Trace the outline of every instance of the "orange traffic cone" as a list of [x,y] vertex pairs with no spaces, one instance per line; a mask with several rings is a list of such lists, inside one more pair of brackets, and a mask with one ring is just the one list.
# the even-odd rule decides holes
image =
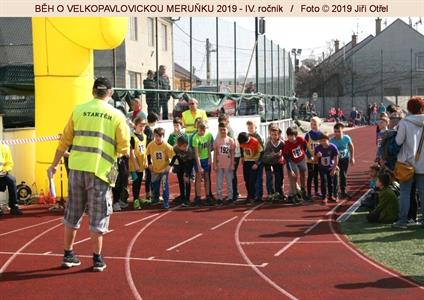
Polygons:
[[40,192],[38,202],[40,204],[46,204],[46,200],[43,189],[41,189]]

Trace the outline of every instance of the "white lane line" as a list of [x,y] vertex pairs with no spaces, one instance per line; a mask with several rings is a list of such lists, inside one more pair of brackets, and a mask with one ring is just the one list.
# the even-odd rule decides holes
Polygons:
[[339,222],[343,222],[349,219],[352,214],[361,206],[362,200],[366,198],[369,193],[371,193],[372,190],[370,189],[366,192],[356,201],[341,215],[337,218],[338,223]]
[[320,224],[320,223],[324,220],[320,219],[317,221],[311,226],[304,231],[305,236],[307,234]]
[[203,235],[204,234],[200,233],[190,238],[175,245],[167,249],[166,250],[166,251],[170,251],[179,247],[199,237]]
[[[146,258],[130,257],[124,257],[104,256],[104,259],[117,260],[126,260],[128,259],[132,261],[160,262],[173,263],[191,264],[214,265],[224,266],[243,267],[250,267],[253,266],[249,264],[235,263],[226,262],[206,261],[181,260],[163,259],[157,259],[153,257]],[[16,254],[22,256],[45,256],[60,257],[64,255],[62,254],[52,253],[48,254],[34,253],[28,253],[23,252]],[[269,263],[263,263],[259,265],[253,265],[258,268],[262,268],[266,267]],[[92,255],[76,255],[80,258],[92,258]],[[14,254],[14,252],[0,252],[0,255],[9,255]]]
[[234,236],[236,245],[240,253],[244,260],[256,273],[259,276],[265,281],[282,294],[286,296],[290,299],[293,300],[297,300],[297,298],[293,295],[281,287],[277,284],[260,270],[257,266],[253,264],[249,257],[248,257],[240,243],[240,229],[243,222],[255,209],[263,205],[263,203],[257,206],[256,206],[243,216],[239,221],[236,228]]
[[306,222],[310,223],[318,221],[319,220],[309,219],[246,219],[245,222]]
[[13,253],[11,257],[6,261],[0,269],[0,277],[2,274],[10,264],[16,257],[21,252],[27,247],[37,240],[39,238],[51,231],[62,225],[62,223],[60,223],[44,231],[33,238],[19,249],[15,252],[11,252]]
[[10,234],[24,230],[35,227],[45,224],[49,223],[62,219],[62,217],[58,218],[56,218],[51,220],[36,224],[32,225],[17,229],[8,232],[2,233],[1,232],[0,236],[2,236]]
[[289,243],[284,247],[275,253],[274,256],[277,257],[279,256],[286,251],[301,238],[299,237],[296,238]]
[[[241,242],[242,245],[247,245],[266,244],[288,244],[292,242],[293,241],[250,241],[246,242]],[[340,241],[297,241],[297,244],[336,244],[340,243]]]
[[163,213],[158,215],[152,220],[146,224],[135,234],[133,238],[130,242],[127,248],[125,260],[125,275],[131,291],[133,295],[136,300],[141,300],[142,298],[134,282],[131,271],[131,258],[130,260],[131,253],[135,243],[138,238],[148,227],[161,218],[172,212],[174,210],[178,208],[180,206],[177,206]]
[[125,224],[124,226],[129,226],[143,221],[146,220],[150,219],[158,215],[160,213],[156,213],[156,214],[151,215],[141,219]]
[[234,217],[223,222],[211,228],[210,230],[214,230],[228,223],[237,218],[238,218],[238,216],[234,216]]
[[[88,237],[84,239],[73,243],[75,244],[73,245],[76,245],[87,241],[91,239],[91,237]],[[111,230],[110,230],[103,235],[105,235],[110,233],[114,231],[114,229],[113,229]]]
[[51,252],[53,251],[48,251],[42,254],[46,255],[53,253]]
[[422,286],[404,277],[397,274],[382,266],[381,266],[370,259],[357,248],[356,248],[349,243],[343,240],[338,233],[337,234],[334,228],[333,223],[334,222],[329,222],[332,233],[345,247],[360,259],[365,262],[374,267],[385,273],[406,283],[414,287],[416,287],[422,290],[424,290],[424,286]]

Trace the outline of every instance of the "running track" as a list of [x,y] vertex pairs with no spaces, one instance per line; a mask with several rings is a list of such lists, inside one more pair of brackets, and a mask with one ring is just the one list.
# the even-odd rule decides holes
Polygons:
[[[2,299],[229,299],[417,299],[424,297],[424,288],[364,257],[347,242],[343,235],[338,234],[339,227],[334,219],[352,203],[343,202],[337,206],[323,206],[317,203],[303,206],[279,205],[237,206],[213,208],[183,208],[175,207],[166,212],[158,209],[115,213],[111,220],[111,232],[106,235],[104,253],[108,267],[103,273],[92,273],[91,250],[86,218],[78,235],[75,250],[82,262],[81,266],[66,270],[61,268],[63,227],[60,223],[60,214],[46,212],[46,208],[35,206],[25,208],[25,215],[19,218],[3,217],[0,222],[0,293]],[[375,153],[374,138],[375,128],[361,128],[349,132],[355,143],[357,151],[357,163],[349,172],[350,191],[357,198],[366,188],[367,180],[365,172]]]

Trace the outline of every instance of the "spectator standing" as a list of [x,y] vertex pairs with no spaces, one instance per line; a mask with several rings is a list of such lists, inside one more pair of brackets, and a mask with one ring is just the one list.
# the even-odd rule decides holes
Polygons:
[[367,122],[368,125],[371,125],[371,106],[372,108],[371,104],[368,104],[366,112]]
[[378,111],[379,114],[386,113],[386,107],[385,107],[383,102],[382,102],[379,104]]
[[184,111],[182,114],[182,121],[185,127],[185,131],[188,135],[192,135],[194,133],[195,129],[194,124],[195,126],[195,120],[200,117],[205,125],[207,125],[208,119],[205,111],[201,109],[198,108],[198,102],[195,98],[191,98],[188,103],[189,105],[189,110]]
[[69,167],[70,171],[68,184],[69,194],[63,220],[65,232],[63,266],[68,267],[77,266],[81,263],[73,251],[73,247],[77,231],[80,225],[84,212],[87,206],[88,211],[93,251],[93,271],[104,271],[106,265],[101,255],[103,240],[103,234],[108,231],[109,220],[112,213],[112,195],[110,187],[115,184],[117,171],[113,166],[118,155],[128,155],[130,143],[129,132],[125,118],[121,113],[106,102],[112,96],[112,86],[106,78],[100,77],[94,81],[93,92],[94,99],[77,107],[74,111],[63,132],[53,161],[49,169],[50,174],[56,173],[58,163],[67,149],[72,143],[72,149],[69,159]]
[[[170,81],[168,76],[166,73],[166,68],[164,65],[160,65],[159,68],[159,73],[156,79],[158,82],[158,88],[161,90],[170,90]],[[160,92],[159,95],[159,104],[162,111],[162,119],[164,120],[168,120],[168,102],[170,98],[170,96],[169,92]]]
[[375,125],[377,123],[378,111],[377,104],[375,103],[373,103],[371,107],[371,125]]
[[397,158],[399,162],[411,164],[414,168],[414,176],[410,179],[408,181],[400,182],[400,208],[398,221],[392,225],[398,228],[405,228],[408,224],[408,214],[410,206],[411,187],[414,180],[421,204],[421,210],[422,214],[421,225],[424,226],[424,155],[423,151],[424,135],[424,100],[419,97],[412,97],[407,104],[407,109],[410,114],[399,122],[396,138],[396,143],[402,146]]
[[[146,98],[147,108],[148,114],[153,113],[159,114],[159,109],[156,97],[156,93],[154,92],[146,92]],[[147,78],[143,80],[143,85],[144,89],[156,89],[156,81],[154,77],[154,73],[152,70],[148,70],[147,74]]]

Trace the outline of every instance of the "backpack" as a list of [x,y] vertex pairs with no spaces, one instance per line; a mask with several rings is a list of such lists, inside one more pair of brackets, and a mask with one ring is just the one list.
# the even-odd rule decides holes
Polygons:
[[382,158],[386,161],[386,165],[389,169],[393,171],[394,169],[395,164],[397,160],[397,156],[401,148],[401,146],[397,145],[396,141],[396,137],[397,133],[395,130],[389,130],[384,134],[381,146],[382,154]]

